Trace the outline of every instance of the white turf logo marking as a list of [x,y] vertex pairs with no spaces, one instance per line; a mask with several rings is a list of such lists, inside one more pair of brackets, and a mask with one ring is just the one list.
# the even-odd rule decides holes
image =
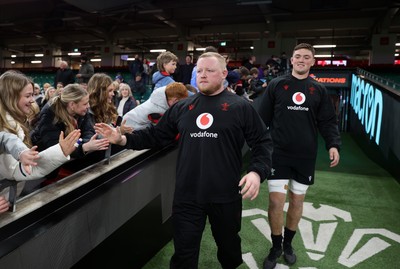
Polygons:
[[[300,221],[298,229],[310,259],[317,261],[323,258],[333,237],[338,225],[343,225],[337,220],[340,219],[344,222],[352,222],[351,213],[331,206],[320,204],[317,209],[310,202],[304,202],[303,218]],[[352,234],[338,259],[338,263],[351,268],[379,253],[392,245],[381,238],[385,237],[400,244],[400,235],[394,233],[386,229],[355,229]],[[242,211],[242,218],[259,215],[262,217],[250,221],[272,245],[272,241],[270,236],[271,230],[266,218],[268,217],[267,211],[255,208]],[[251,253],[244,253],[242,256],[245,263],[250,269],[258,269],[257,263]],[[367,241],[363,246],[359,247],[360,243],[365,241],[362,237],[376,235]],[[277,264],[276,269],[289,269],[289,267],[283,264]],[[316,236],[314,236],[313,225],[318,225],[318,222],[324,222],[319,224]],[[300,267],[297,269],[318,269],[313,267]],[[288,203],[286,203],[284,209],[286,212],[288,208]]]
[[353,252],[358,244],[361,240],[364,235],[379,235],[393,240],[400,243],[400,235],[396,234],[385,229],[355,229],[346,246],[343,250],[338,260],[339,263],[344,265],[350,268],[354,266],[372,256],[382,251],[392,245],[387,242],[377,237],[372,238],[364,245],[359,249],[357,251]]

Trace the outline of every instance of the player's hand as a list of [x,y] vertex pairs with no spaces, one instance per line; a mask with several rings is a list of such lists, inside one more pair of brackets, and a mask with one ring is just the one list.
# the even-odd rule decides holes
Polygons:
[[120,126],[120,130],[121,134],[131,133],[133,132],[133,128],[126,125],[125,126],[126,122],[126,120],[127,119],[123,120]]
[[94,128],[96,132],[97,133],[103,136],[104,138],[108,139],[109,142],[113,144],[118,144],[122,146],[124,146],[126,143],[126,139],[124,140],[119,129],[119,127],[115,128],[108,125],[109,124],[101,123],[96,123],[94,127]]
[[260,176],[255,172],[250,172],[247,174],[240,180],[239,185],[240,187],[244,186],[243,187],[241,191],[242,198],[245,199],[250,198],[250,200],[253,200],[258,196],[260,187]]
[[329,157],[331,162],[330,163],[330,167],[334,167],[338,165],[339,164],[340,156],[337,148],[333,147],[329,149]]

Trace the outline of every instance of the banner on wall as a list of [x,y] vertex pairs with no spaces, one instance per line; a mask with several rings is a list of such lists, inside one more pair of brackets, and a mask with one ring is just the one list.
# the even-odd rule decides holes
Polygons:
[[339,88],[350,87],[350,77],[351,73],[347,71],[348,72],[337,72],[339,71],[332,72],[328,72],[320,70],[313,70],[310,72],[310,76],[327,87],[334,88]]
[[351,92],[350,103],[354,111],[362,125],[366,134],[379,146],[382,130],[382,119],[384,108],[383,96],[382,91],[372,84],[365,80],[354,74],[353,73]]
[[[372,82],[353,73],[352,78],[350,105],[352,109],[349,115],[351,131],[360,137],[364,137],[369,140],[368,142],[371,148],[378,148],[384,160],[375,160],[381,162],[391,163],[394,168],[400,159],[400,145],[399,141],[400,131],[400,126],[399,122],[400,114],[400,96],[396,96],[385,89],[380,87]],[[369,156],[373,159],[380,156]]]

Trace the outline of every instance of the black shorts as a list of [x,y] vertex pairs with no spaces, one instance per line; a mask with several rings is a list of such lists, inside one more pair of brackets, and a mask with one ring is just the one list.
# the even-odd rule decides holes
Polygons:
[[272,159],[272,164],[271,173],[268,180],[281,179],[292,179],[302,184],[306,185],[310,185],[314,184],[315,167],[316,159],[303,159],[299,158],[289,157],[278,155],[273,154]]

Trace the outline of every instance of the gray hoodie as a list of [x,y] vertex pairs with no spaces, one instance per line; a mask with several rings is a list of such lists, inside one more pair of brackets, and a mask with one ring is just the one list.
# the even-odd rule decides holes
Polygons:
[[165,92],[166,86],[157,88],[153,91],[148,100],[141,104],[137,106],[124,115],[123,120],[127,120],[125,125],[131,127],[135,130],[145,129],[147,127],[151,125],[151,121],[148,119],[148,115],[154,113],[158,113],[163,114],[169,107],[167,102],[167,98]]

